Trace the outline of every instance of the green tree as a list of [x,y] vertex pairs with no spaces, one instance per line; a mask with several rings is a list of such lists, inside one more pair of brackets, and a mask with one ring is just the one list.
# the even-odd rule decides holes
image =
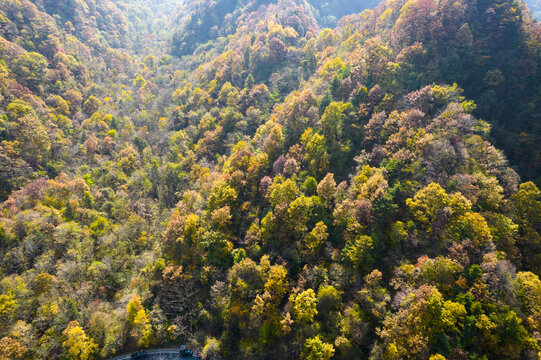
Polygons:
[[521,301],[523,310],[527,316],[527,324],[531,325],[531,327],[537,331],[541,330],[541,281],[538,276],[530,272],[518,272],[516,277],[517,287],[517,294]]
[[133,145],[129,145],[121,151],[119,153],[117,157],[117,164],[120,169],[128,176],[132,174],[136,169],[138,164],[139,156],[138,152],[135,149]]
[[320,249],[321,249],[328,237],[327,226],[320,220],[315,226],[308,234],[304,236],[303,240],[306,247],[312,252],[316,253]]
[[328,153],[324,135],[316,133],[312,128],[307,128],[301,136],[301,143],[305,150],[305,160],[312,175],[321,176],[326,173],[329,166],[330,159]]
[[[291,229],[293,234],[300,237],[308,230],[308,222],[311,220],[317,220],[317,213],[316,209],[321,208],[321,200],[317,196],[311,197],[301,196],[294,200],[289,206],[287,213],[287,225],[289,229]],[[315,232],[322,230],[321,227]]]
[[459,334],[463,329],[467,313],[465,308],[462,304],[450,301],[445,301],[442,295],[435,287],[424,285],[413,291],[402,300],[399,311],[385,318],[380,336],[383,343],[376,346],[372,352],[374,359],[397,359],[401,358],[408,359],[427,358],[432,351],[432,346],[436,344],[437,337],[444,333],[448,335]]
[[100,100],[96,97],[92,95],[88,97],[88,98],[83,104],[83,110],[86,115],[90,116],[96,112],[98,111],[102,104],[101,100]]
[[21,82],[25,83],[32,87],[35,87],[44,81],[48,64],[46,58],[39,53],[33,52],[24,52],[15,59],[13,63],[13,71],[18,75]]
[[382,274],[378,269],[374,270],[364,278],[365,282],[365,286],[358,293],[363,310],[373,321],[377,322],[384,318],[387,310],[387,305],[391,302],[391,297],[388,290],[383,286],[382,279]]
[[317,297],[317,307],[318,313],[327,315],[332,311],[338,311],[342,306],[342,299],[341,292],[331,285],[327,285],[325,286],[320,286],[318,290]]
[[287,179],[282,182],[283,178],[278,177],[274,179],[273,183],[270,188],[270,192],[268,198],[271,205],[274,209],[277,205],[285,203],[289,204],[299,196],[300,192],[298,188],[296,183],[291,179]]
[[345,116],[345,112],[352,110],[352,104],[340,102],[332,101],[326,108],[320,120],[323,134],[328,142],[330,147],[330,148],[334,148],[336,143],[340,140],[342,136],[343,126],[343,121]]
[[309,324],[313,322],[314,318],[318,313],[317,308],[317,298],[315,293],[313,289],[308,289],[296,295],[290,295],[289,300],[292,305],[292,310],[295,320],[301,323]]
[[369,270],[372,262],[373,261],[372,252],[374,245],[373,239],[369,236],[364,235],[360,235],[355,237],[355,239],[347,242],[345,246],[342,250],[342,260],[347,264],[353,269],[357,270],[358,269],[365,271]]
[[228,206],[233,209],[234,202],[237,197],[237,191],[226,183],[225,181],[219,179],[213,186],[211,190],[210,194],[208,198],[208,210],[212,212],[214,210]]
[[451,238],[456,241],[468,239],[472,241],[474,245],[479,246],[483,245],[492,239],[489,227],[484,217],[477,213],[471,212],[467,212],[463,215],[462,215],[452,222],[449,230]]
[[7,105],[6,109],[9,120],[14,121],[26,115],[34,114],[34,110],[31,105],[24,101],[19,99],[17,99]]
[[434,183],[431,183],[423,189],[419,190],[414,197],[406,200],[406,203],[416,220],[427,227],[435,221],[438,215],[438,211],[449,205],[449,198],[445,190],[438,184]]
[[51,140],[48,135],[47,129],[35,115],[26,115],[18,120],[17,133],[17,138],[21,144],[21,151],[23,156],[27,161],[31,161],[39,163],[43,160],[47,158],[49,150],[51,149]]
[[264,289],[270,294],[272,299],[277,303],[279,303],[288,290],[287,269],[281,265],[272,265],[268,273],[267,279],[264,285]]
[[308,360],[327,360],[331,359],[334,354],[335,350],[332,344],[326,343],[322,341],[319,336],[315,336],[314,338],[306,339],[301,353],[301,359]]
[[522,254],[528,254],[524,261],[530,269],[538,274],[541,273],[541,235],[537,229],[541,223],[541,191],[530,181],[520,185],[520,189],[517,193],[513,194],[511,198],[515,208],[516,221],[519,226],[519,232],[517,242]]

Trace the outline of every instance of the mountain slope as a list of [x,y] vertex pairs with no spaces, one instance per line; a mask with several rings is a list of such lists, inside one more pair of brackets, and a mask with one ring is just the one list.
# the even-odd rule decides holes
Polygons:
[[[0,147],[2,203],[0,220],[0,355],[9,358],[106,358],[122,352],[183,342],[206,355],[227,359],[536,359],[540,352],[541,192],[534,183],[519,180],[538,177],[538,168],[526,166],[536,157],[539,29],[519,3],[504,1],[389,1],[361,13],[342,18],[335,29],[324,28],[327,15],[340,16],[346,9],[325,7],[324,3],[287,0],[258,2],[232,1],[182,3],[171,1],[24,1],[0,2]],[[505,154],[492,144],[505,145]]]

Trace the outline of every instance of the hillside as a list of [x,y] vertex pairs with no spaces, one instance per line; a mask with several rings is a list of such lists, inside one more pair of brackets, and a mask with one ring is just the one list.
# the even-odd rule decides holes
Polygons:
[[138,0],[9,0],[0,2],[0,296],[0,359],[97,359],[148,347],[184,343],[208,356],[226,359],[538,359],[541,355],[541,212],[539,128],[541,31],[524,3],[504,0],[390,0],[382,2],[287,0],[146,1]]

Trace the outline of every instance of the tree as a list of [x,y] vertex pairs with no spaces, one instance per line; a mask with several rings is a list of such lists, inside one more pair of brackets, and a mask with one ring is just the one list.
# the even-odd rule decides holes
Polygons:
[[143,308],[138,311],[133,321],[133,334],[137,341],[138,346],[143,347],[148,347],[150,343],[153,334],[152,330],[152,326],[149,322],[149,320],[145,309]]
[[486,219],[492,236],[497,249],[504,252],[507,258],[514,260],[519,256],[519,251],[515,243],[518,233],[519,226],[516,224],[509,218],[504,215],[495,213],[486,213]]
[[384,169],[372,167],[368,165],[363,165],[359,173],[354,179],[354,184],[352,184],[353,189],[355,189],[358,199],[368,199],[373,201],[383,196],[387,193],[388,183],[385,177],[385,171]]
[[516,278],[517,285],[518,289],[517,293],[521,301],[523,310],[528,316],[527,323],[538,332],[541,328],[541,281],[538,276],[530,272],[518,272]]
[[325,243],[328,237],[327,226],[320,220],[314,227],[303,239],[305,245],[311,252],[316,253]]
[[272,37],[269,42],[269,48],[270,52],[271,60],[274,63],[278,63],[282,62],[285,58],[287,53],[287,48],[283,41],[275,37]]
[[92,133],[87,139],[84,143],[84,150],[86,155],[91,159],[92,159],[95,154],[96,153],[97,153],[99,149],[99,145],[98,140],[94,133]]
[[202,358],[210,357],[211,358],[215,358],[220,355],[221,342],[217,339],[213,337],[207,337],[205,341],[205,344],[202,351]]
[[530,181],[520,185],[520,189],[517,193],[513,194],[511,198],[515,207],[515,213],[516,221],[519,226],[519,232],[517,244],[520,249],[522,254],[528,254],[525,261],[530,269],[537,273],[541,273],[541,268],[539,260],[541,259],[541,235],[538,230],[541,223],[541,191]]
[[280,181],[284,178],[275,178],[271,186],[268,198],[271,205],[274,208],[279,205],[284,203],[289,204],[299,196],[300,192],[295,182],[291,179],[287,179],[284,181]]
[[343,126],[343,121],[345,116],[345,112],[353,110],[351,104],[347,103],[332,101],[326,108],[320,120],[323,134],[328,142],[330,147],[334,149],[336,143],[340,140],[342,136]]
[[303,49],[304,56],[304,60],[306,63],[306,65],[303,64],[308,71],[314,71],[317,65],[316,50],[316,42],[314,38],[309,39]]
[[519,191],[511,196],[516,209],[516,213],[522,227],[529,227],[541,221],[541,192],[533,182],[527,182],[520,185]]
[[317,191],[317,188],[318,184],[315,178],[311,176],[307,177],[302,186],[302,189],[307,196],[311,196],[316,195]]
[[317,220],[315,208],[321,207],[321,200],[317,197],[312,197],[300,196],[291,203],[287,211],[287,227],[292,230],[294,235],[301,237],[308,229],[307,225],[309,220]]
[[12,102],[8,104],[6,108],[8,117],[10,121],[15,121],[22,117],[26,115],[35,114],[35,112],[31,105],[24,101],[19,99],[17,99]]
[[387,306],[391,300],[391,297],[388,290],[382,285],[382,273],[377,269],[365,276],[365,286],[358,293],[363,311],[375,321],[379,321],[383,319],[387,310]]
[[308,289],[296,295],[290,295],[289,300],[292,304],[292,310],[295,320],[301,323],[308,324],[313,322],[314,318],[318,313],[317,308],[317,298],[315,293],[313,289]]
[[78,91],[74,89],[70,89],[65,92],[62,96],[69,104],[70,111],[72,114],[79,110],[83,99],[82,94]]
[[3,326],[8,326],[11,322],[11,320],[15,314],[15,311],[17,307],[17,302],[13,295],[8,293],[9,294],[4,294],[0,295],[0,324],[3,324]]
[[71,359],[78,359],[83,360],[92,359],[94,354],[98,348],[98,346],[93,339],[88,337],[82,327],[80,327],[78,321],[71,321],[68,326],[62,333],[66,340],[62,344],[64,348],[68,351],[68,354]]
[[318,335],[313,338],[306,339],[301,353],[301,358],[305,360],[327,360],[331,359],[334,354],[335,350],[332,344],[324,343]]
[[492,240],[492,236],[485,218],[480,214],[472,212],[467,212],[451,223],[449,231],[450,233],[450,237],[455,241],[459,241],[467,239],[471,240],[475,246],[481,246]]
[[231,293],[235,298],[245,300],[251,300],[250,296],[254,291],[262,288],[264,284],[261,274],[260,267],[252,260],[248,258],[245,258],[231,268],[229,272],[229,281],[231,288]]
[[143,308],[140,297],[136,294],[134,294],[131,298],[127,305],[126,310],[127,313],[126,318],[129,324],[133,325],[139,311],[143,309]]
[[354,270],[360,269],[364,271],[369,270],[372,262],[373,258],[371,253],[374,247],[373,239],[369,236],[363,235],[358,235],[352,240],[347,242],[345,246],[342,250],[342,260],[347,264]]
[[435,221],[440,210],[449,205],[449,199],[445,190],[438,184],[434,183],[431,183],[423,189],[419,190],[412,199],[407,199],[406,202],[416,220],[427,227]]
[[139,155],[132,144],[120,151],[117,157],[117,162],[118,166],[125,174],[129,176],[136,170],[139,158]]
[[68,116],[70,111],[68,103],[61,96],[57,95],[52,95],[47,98],[47,102],[49,106],[53,107],[56,112],[57,113],[66,116]]
[[317,307],[318,313],[323,314],[327,317],[331,311],[337,311],[341,309],[342,303],[342,299],[341,292],[331,285],[325,286],[320,286],[318,290],[317,297]]
[[443,355],[439,354],[434,354],[436,355],[431,355],[429,359],[430,360],[446,360],[446,359]]
[[26,115],[18,120],[17,137],[21,144],[21,149],[23,157],[28,161],[40,163],[45,158],[47,158],[48,152],[51,148],[51,141],[48,135],[47,130],[45,127],[37,117],[33,115]]
[[418,280],[419,284],[428,284],[436,286],[439,290],[445,294],[449,293],[455,284],[457,276],[461,269],[461,266],[455,261],[451,259],[439,256],[434,259],[423,257],[419,259],[416,268],[418,271]]
[[329,166],[330,159],[328,154],[324,135],[315,132],[312,128],[307,128],[301,137],[301,143],[305,151],[305,155],[304,159],[308,165],[308,169],[312,172],[310,173],[314,175],[320,176],[326,172]]
[[271,295],[271,297],[277,305],[281,301],[283,297],[288,291],[287,270],[284,266],[278,265],[272,265],[268,273],[267,279],[264,285],[264,289]]
[[219,179],[214,185],[211,190],[208,200],[208,210],[211,211],[228,206],[232,209],[234,208],[233,205],[237,197],[237,191],[226,183],[225,181]]
[[83,104],[83,110],[86,115],[90,116],[96,112],[98,111],[102,104],[101,100],[100,100],[96,97],[92,95],[88,97],[88,98]]
[[13,70],[20,78],[21,82],[25,83],[34,88],[44,81],[48,64],[46,58],[39,53],[33,52],[24,52],[15,59],[13,63]]
[[331,207],[334,201],[336,192],[336,183],[334,179],[334,175],[332,173],[328,173],[320,182],[317,186],[317,193],[320,197],[324,199],[327,208]]
[[33,287],[35,295],[38,296],[47,293],[51,290],[56,279],[55,276],[45,273],[40,273],[34,278]]
[[467,314],[464,305],[449,300],[445,301],[441,294],[435,287],[424,285],[414,290],[403,298],[398,312],[386,317],[383,323],[383,327],[379,333],[383,343],[375,347],[372,351],[373,359],[397,359],[401,358],[408,359],[427,358],[433,350],[432,346],[436,344],[437,337],[443,333],[451,336],[460,332],[464,326],[464,321]]
[[19,359],[23,357],[27,350],[25,346],[15,339],[8,337],[3,337],[0,341],[0,360],[15,360]]

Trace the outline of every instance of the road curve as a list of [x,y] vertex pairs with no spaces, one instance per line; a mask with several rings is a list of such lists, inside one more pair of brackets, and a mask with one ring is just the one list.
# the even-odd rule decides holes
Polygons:
[[[198,360],[197,356],[179,356],[179,349],[169,348],[164,348],[161,349],[144,350],[144,356],[139,359],[153,359],[174,360]],[[126,354],[114,357],[108,360],[131,360],[132,353]]]

